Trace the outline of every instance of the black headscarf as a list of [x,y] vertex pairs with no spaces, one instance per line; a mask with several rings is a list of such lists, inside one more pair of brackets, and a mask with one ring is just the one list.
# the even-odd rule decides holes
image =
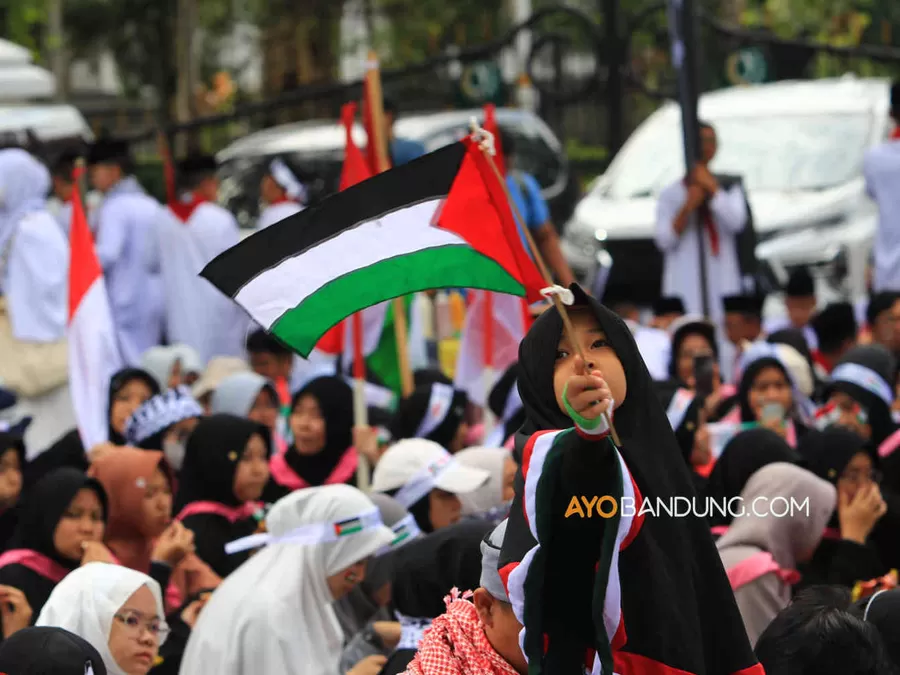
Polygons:
[[[624,622],[628,640],[618,654],[624,658],[651,659],[669,667],[706,675],[725,675],[753,667],[755,663],[735,601],[705,520],[697,517],[673,518],[662,514],[644,519],[638,534],[620,554],[618,565]],[[690,476],[631,332],[622,320],[573,283],[576,305],[587,307],[595,317],[622,364],[627,382],[627,397],[616,410],[613,420],[622,443],[619,450],[642,497],[652,500],[695,495]],[[518,384],[526,413],[525,436],[536,431],[572,428],[572,421],[559,409],[554,393],[554,373],[558,343],[563,331],[562,319],[554,307],[539,316],[520,345],[519,360],[522,369]],[[516,494],[500,558],[500,569],[519,561],[535,545],[524,519],[515,515],[523,512],[521,468],[517,478]],[[584,612],[574,606],[587,603],[587,614],[591,616],[592,585],[567,592],[556,603],[561,613],[582,616]],[[549,560],[547,574],[541,581],[552,579],[557,588],[565,585],[558,577],[576,576],[560,569],[556,575]],[[562,563],[572,551],[567,549],[550,553]],[[546,586],[533,592],[541,592],[548,607],[552,603]],[[591,527],[603,527],[600,519],[579,521]]]
[[[27,418],[21,422],[0,433],[0,459],[9,450],[13,450],[18,458],[20,469],[24,475],[24,471],[26,464],[26,450],[23,437],[31,418]],[[0,550],[6,549],[6,544],[14,534],[18,517],[18,504],[13,504],[0,514]],[[22,486],[22,491],[19,496],[19,502],[23,498],[25,491],[24,480]]]
[[0,672],[18,675],[84,675],[89,664],[95,675],[106,675],[107,671],[102,658],[95,648],[82,638],[61,628],[53,627],[28,627],[17,632],[0,644]]
[[104,522],[108,516],[108,505],[105,491],[99,482],[72,468],[60,468],[49,473],[40,479],[28,492],[23,502],[19,515],[16,531],[12,541],[12,548],[33,550],[51,559],[69,569],[75,569],[81,561],[66,559],[56,549],[54,543],[54,535],[57,525],[72,501],[80,490],[86,488],[93,490],[97,495],[103,508]]
[[240,506],[240,502],[234,493],[234,478],[238,464],[252,435],[259,434],[270,450],[270,439],[268,431],[264,426],[247,419],[225,414],[219,414],[201,419],[187,442],[184,462],[180,477],[175,514],[191,503],[199,501],[213,501],[229,506]]
[[[757,418],[750,404],[749,395],[757,376],[765,369],[775,367],[783,374],[790,388],[792,384],[792,378],[786,367],[776,357],[766,356],[751,362],[745,369],[742,375],[737,396],[740,409],[742,422],[756,422]],[[794,410],[786,410],[785,415],[790,416]]]
[[154,377],[144,370],[137,368],[125,368],[115,373],[110,380],[108,397],[109,425],[109,441],[116,445],[125,445],[126,441],[125,437],[114,429],[111,422],[111,413],[114,400],[118,393],[127,385],[131,382],[137,380],[141,380],[148,388],[152,397],[160,393],[159,385]]
[[518,363],[513,363],[494,384],[488,396],[488,407],[497,419],[503,421],[504,426],[503,437],[504,441],[516,432],[522,425],[525,419],[524,409],[520,406],[506,419],[505,414],[508,402],[517,384],[517,380],[520,371]]
[[[433,383],[416,388],[412,394],[401,401],[399,405],[391,425],[391,434],[394,440],[419,437],[417,430],[429,412],[429,408],[432,391],[435,386],[444,387],[453,387],[442,383]],[[445,448],[449,448],[465,416],[468,399],[464,391],[454,390],[451,403],[442,421],[426,435],[421,437],[434,441]]]
[[[860,385],[850,382],[833,380],[826,389],[826,396],[830,396],[832,392],[843,392],[855,400],[867,411],[869,424],[872,430],[871,450],[875,449],[897,429],[893,420],[890,405],[877,395]],[[841,359],[834,370],[845,364],[856,364],[870,370],[882,380],[893,393],[895,383],[896,361],[891,353],[884,346],[873,344],[853,347]]]
[[[774,463],[800,463],[800,455],[786,443],[782,437],[769,429],[758,428],[745,431],[738,434],[727,444],[709,476],[706,488],[706,496],[721,504],[723,500],[729,500],[739,496],[752,475],[765,466]],[[711,511],[710,526],[730,526],[731,515],[721,515],[717,509]]]
[[900,632],[896,629],[900,623],[900,588],[878,592],[874,595],[860,600],[853,606],[852,610],[856,615],[875,626],[880,634],[889,656],[896,667],[900,667]]
[[[480,544],[482,540],[494,527],[488,523],[479,521],[466,521],[449,526],[410,543],[397,551],[395,559],[391,606],[396,611],[410,618],[433,619],[444,613],[446,609],[443,599],[455,586],[461,591],[474,590],[480,586],[482,563]],[[382,671],[383,675],[402,673],[417,653],[412,649],[402,649],[393,653]]]
[[702,337],[708,342],[714,357],[718,362],[718,347],[716,336],[715,327],[708,321],[698,319],[687,321],[677,326],[672,335],[669,369],[669,376],[674,380],[678,379],[677,373],[678,355],[683,341],[689,336],[694,335],[698,335]]
[[813,473],[832,484],[836,484],[844,470],[854,456],[861,452],[865,452],[866,441],[860,436],[851,430],[840,427],[831,427],[823,431],[811,431],[798,443],[798,452],[803,459],[804,465]]
[[296,408],[301,399],[308,395],[316,398],[325,426],[325,446],[321,451],[313,455],[305,455],[298,453],[295,446],[285,454],[285,460],[291,469],[312,486],[322,485],[338,464],[343,456],[353,443],[352,431],[353,427],[353,391],[344,379],[334,376],[314,378],[293,396],[292,411]]

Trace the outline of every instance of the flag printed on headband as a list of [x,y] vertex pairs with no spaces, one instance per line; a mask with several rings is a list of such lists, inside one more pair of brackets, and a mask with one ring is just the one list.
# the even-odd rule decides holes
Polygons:
[[390,544],[384,547],[375,554],[376,557],[383,555],[411,541],[421,535],[422,533],[412,514],[409,514],[396,523],[391,528],[394,534],[394,538]]
[[[263,327],[303,356],[308,356],[322,335],[348,315],[387,300],[424,290],[459,287],[489,290],[540,300],[544,281],[522,244],[502,184],[475,143],[467,138],[328,197],[316,209],[308,209],[254,234],[212,260],[200,274],[245,309]],[[431,224],[439,208],[438,225]]]
[[353,517],[332,523],[314,523],[302,526],[282,535],[275,536],[270,533],[262,533],[250,535],[230,542],[225,545],[225,552],[229,555],[240,552],[280,543],[286,543],[300,545],[312,545],[337,541],[338,539],[384,526],[378,508]]
[[425,438],[441,425],[446,418],[451,408],[453,399],[455,392],[452,386],[441,383],[436,383],[432,385],[426,415],[417,428],[415,435],[416,438]]
[[360,532],[365,528],[362,520],[360,517],[356,517],[339,522],[334,524],[334,531],[338,538]]
[[874,371],[860,364],[854,363],[845,363],[836,367],[831,374],[831,382],[845,382],[856,385],[868,391],[883,401],[890,408],[894,398],[890,385],[886,382]]

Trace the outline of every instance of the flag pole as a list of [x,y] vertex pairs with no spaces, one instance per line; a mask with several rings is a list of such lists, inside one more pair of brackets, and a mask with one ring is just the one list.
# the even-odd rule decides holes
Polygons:
[[493,294],[489,291],[485,290],[483,311],[484,315],[483,358],[484,368],[483,375],[485,391],[485,404],[483,411],[484,436],[487,437],[495,425],[494,417],[487,402],[491,389],[494,383],[494,375],[493,352],[494,347],[493,324]]
[[[522,225],[519,229],[524,233],[529,249],[541,275],[544,279],[548,286],[553,286],[553,279],[545,262],[528,228],[524,226],[525,222],[515,202],[510,193],[506,182],[500,173],[494,161],[492,143],[479,142],[478,146],[485,157],[499,183],[503,188],[508,202],[518,222]],[[554,293],[548,299],[556,308],[563,322],[564,330],[577,353],[586,365],[587,361],[579,343],[575,338],[575,332],[569,315],[559,295]],[[617,446],[621,446],[620,440],[608,412],[605,412],[604,417],[610,430],[612,438]],[[479,134],[483,142],[486,132],[478,127],[473,119],[472,129],[477,141]]]
[[[368,414],[366,402],[365,377],[365,367],[363,342],[364,338],[363,329],[362,312],[356,312],[351,317],[353,344],[353,404],[354,426],[358,428],[368,428]],[[370,487],[370,464],[368,458],[362,453],[357,450],[358,464],[358,469],[356,473],[357,488],[364,492],[368,492]]]
[[[377,53],[373,50],[369,52],[365,78],[368,96],[366,102],[372,122],[371,134],[375,137],[367,139],[375,150],[376,166],[372,168],[377,174],[386,171],[391,167],[388,160],[387,141],[384,132],[384,118],[383,99]],[[396,345],[401,384],[401,390],[404,397],[411,395],[414,389],[414,382],[409,355],[408,340],[408,330],[403,297],[392,299]]]

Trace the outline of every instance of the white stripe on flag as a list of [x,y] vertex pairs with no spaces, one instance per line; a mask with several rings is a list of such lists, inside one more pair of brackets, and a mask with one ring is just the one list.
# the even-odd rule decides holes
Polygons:
[[556,431],[543,434],[535,440],[528,466],[528,472],[526,477],[524,497],[526,514],[530,531],[535,540],[539,542],[536,523],[536,492],[546,458],[557,436],[562,431]]
[[[332,280],[377,263],[411,253],[447,245],[470,246],[461,237],[449,231],[431,225],[432,216],[442,199],[434,199],[391,212],[380,219],[363,223],[332,238],[259,274],[242,288],[235,297],[236,302],[247,309],[256,321],[269,330],[283,314],[292,309]],[[322,265],[321,260],[330,260],[329,265]]]
[[70,383],[73,405],[83,446],[87,451],[96,444],[108,441],[109,386],[112,376],[123,367],[108,301],[104,280],[101,275],[94,281],[83,296],[68,326],[68,344]]

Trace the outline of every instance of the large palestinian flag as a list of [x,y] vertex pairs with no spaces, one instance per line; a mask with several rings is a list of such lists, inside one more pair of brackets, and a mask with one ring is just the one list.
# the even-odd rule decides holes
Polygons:
[[479,148],[468,138],[377,176],[332,196],[320,203],[249,237],[211,261],[200,274],[242,306],[262,326],[304,356],[309,355],[319,338],[330,328],[354,312],[401,295],[436,288],[457,287],[482,289],[528,297],[529,301],[539,300],[543,280],[522,245],[502,185]]

